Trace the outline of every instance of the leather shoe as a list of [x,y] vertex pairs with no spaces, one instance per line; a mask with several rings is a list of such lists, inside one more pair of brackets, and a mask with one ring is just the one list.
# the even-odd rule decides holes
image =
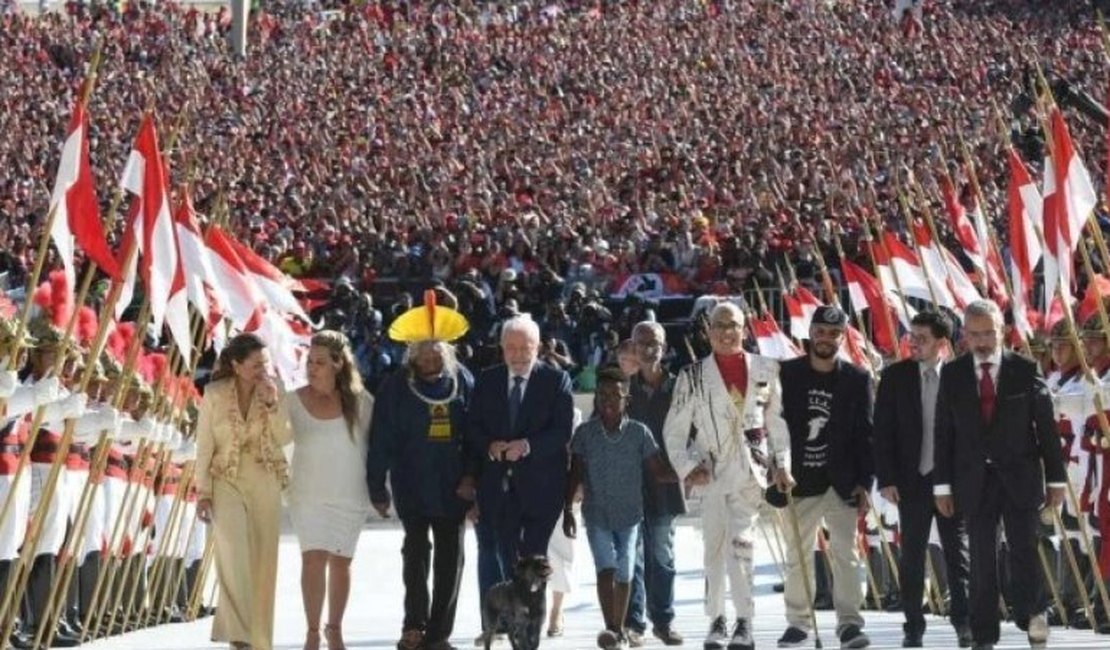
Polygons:
[[969,625],[965,624],[960,624],[955,626],[955,627],[959,648],[970,648],[975,643]]
[[18,626],[13,631],[9,639],[9,643],[11,647],[17,650],[28,650],[33,648],[33,640],[32,636]]
[[59,630],[57,634],[55,635],[50,647],[59,648],[68,648],[80,646],[81,644],[80,638],[66,634]]
[[907,632],[904,636],[902,644],[902,648],[919,648],[923,647],[923,634],[919,632]]

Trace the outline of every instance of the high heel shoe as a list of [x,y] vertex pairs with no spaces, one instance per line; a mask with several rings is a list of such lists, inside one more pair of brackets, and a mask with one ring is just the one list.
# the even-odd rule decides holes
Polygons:
[[304,642],[303,650],[320,650],[321,645],[320,634],[320,630],[317,628],[309,628],[306,633],[305,644]]
[[346,647],[342,638],[342,633],[340,627],[336,625],[327,624],[324,628],[324,634],[327,644],[328,650],[346,650]]

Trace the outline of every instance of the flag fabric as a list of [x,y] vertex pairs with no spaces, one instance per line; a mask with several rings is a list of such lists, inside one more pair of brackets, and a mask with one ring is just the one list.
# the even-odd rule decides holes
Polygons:
[[879,348],[892,353],[896,351],[898,336],[893,325],[896,319],[892,314],[893,306],[882,290],[877,279],[865,270],[847,259],[841,258],[842,273],[847,284],[853,309],[858,313],[870,310],[873,337]]
[[1037,233],[1043,226],[1041,222],[1043,205],[1043,200],[1032,179],[1026,166],[1015,149],[1010,147],[1008,153],[1010,180],[1008,191],[1008,235],[1010,246],[1012,294],[1012,310],[1015,328],[1025,339],[1033,336],[1034,332],[1029,315],[1031,308],[1031,292],[1034,285],[1034,270],[1041,260],[1043,252]]
[[881,369],[882,361],[881,355],[860,331],[849,323],[845,330],[844,339],[838,354],[842,358],[868,371]]
[[946,212],[957,239],[977,270],[981,273],[985,273],[986,266],[983,254],[983,247],[980,242],[980,235],[967,217],[967,211],[960,202],[955,189],[950,178],[947,174],[943,174],[939,183]]
[[957,307],[957,302],[951,291],[949,277],[948,268],[941,253],[932,238],[930,230],[925,224],[915,221],[912,225],[912,234],[922,262],[922,271],[933,290],[939,305],[951,309]]
[[227,297],[221,285],[217,282],[210,258],[210,253],[205,243],[189,193],[186,189],[174,215],[178,246],[188,299],[198,311],[206,322],[210,321],[212,312],[221,312],[227,303]]
[[230,237],[214,224],[208,226],[205,237],[205,243],[210,253],[209,257],[214,275],[215,284],[223,288],[227,299],[226,314],[234,327],[242,331],[248,331],[257,328],[265,310],[265,300],[253,281],[252,276],[237,253]]
[[50,209],[55,212],[51,236],[60,257],[69,287],[76,287],[74,258],[75,246],[80,247],[91,261],[104,273],[112,278],[119,278],[119,266],[106,240],[100,216],[94,181],[89,160],[89,145],[88,141],[89,119],[82,102],[78,100],[74,107],[63,146],[57,175],[51,196]]
[[760,355],[780,360],[784,360],[801,356],[802,352],[797,347],[781,330],[774,318],[767,313],[751,318],[750,326],[755,337]]
[[166,173],[157,137],[153,116],[148,113],[144,117],[123,173],[121,184],[123,188],[134,195],[132,215],[135,232],[142,234],[137,239],[142,256],[140,272],[150,303],[152,328],[155,333],[160,331],[165,318],[174,276],[178,270],[177,247],[166,182]]
[[798,285],[791,294],[783,294],[790,320],[789,325],[791,336],[798,341],[809,339],[808,332],[811,321],[816,309],[823,304],[806,288]]
[[183,359],[190,359],[192,352],[192,337],[188,307],[188,298],[184,273],[179,255],[177,268],[174,275],[167,306],[166,323]]
[[948,287],[957,308],[954,312],[962,319],[962,311],[969,304],[983,297],[979,288],[975,284],[951,251],[941,245],[940,249],[947,272]]
[[883,246],[875,246],[876,262],[885,286],[891,286],[896,292],[899,288],[902,294],[908,297],[914,297],[931,302],[933,299],[929,289],[929,284],[915,253],[892,233],[888,231],[883,234]]
[[1097,203],[1090,177],[1072,140],[1069,131],[1058,106],[1053,106],[1050,112],[1050,125],[1052,148],[1050,159],[1045,168],[1044,219],[1046,301],[1050,301],[1057,290],[1070,298],[1074,278],[1073,257],[1081,236],[1083,226]]
[[973,196],[971,213],[981,248],[984,252],[985,260],[983,271],[985,275],[989,295],[1004,310],[1009,303],[1006,289],[1002,262],[992,240],[991,233],[992,226],[988,222],[982,209]]
[[229,243],[242,261],[246,270],[250,275],[255,285],[267,301],[269,306],[280,313],[295,316],[308,322],[312,322],[292,292],[296,291],[304,291],[304,287],[298,282],[289,277],[245,245],[231,238]]

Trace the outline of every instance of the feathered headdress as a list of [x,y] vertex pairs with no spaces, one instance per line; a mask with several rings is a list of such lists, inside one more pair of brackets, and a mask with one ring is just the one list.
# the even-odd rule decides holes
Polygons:
[[396,319],[389,328],[389,337],[397,342],[410,343],[429,340],[452,341],[464,335],[469,329],[468,321],[462,314],[448,307],[436,306],[436,292],[430,289],[424,292],[424,305],[410,309]]

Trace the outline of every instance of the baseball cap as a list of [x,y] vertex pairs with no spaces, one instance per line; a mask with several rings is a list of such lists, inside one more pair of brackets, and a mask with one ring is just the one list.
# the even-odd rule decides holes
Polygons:
[[843,310],[834,305],[823,305],[815,310],[812,320],[812,324],[828,325],[844,328],[847,324],[847,315]]

